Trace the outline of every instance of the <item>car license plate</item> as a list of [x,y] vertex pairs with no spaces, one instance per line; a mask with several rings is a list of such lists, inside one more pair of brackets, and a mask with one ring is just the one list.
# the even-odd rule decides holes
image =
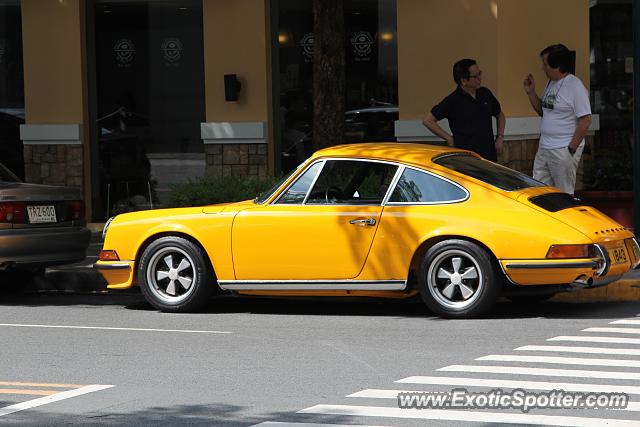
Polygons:
[[53,223],[57,222],[55,208],[53,205],[34,205],[30,206],[27,206],[27,210],[30,223],[34,224],[39,223]]
[[628,261],[627,255],[625,250],[624,247],[620,246],[621,247],[610,248],[608,249],[608,253],[611,260],[612,265],[620,264],[623,263],[627,263]]

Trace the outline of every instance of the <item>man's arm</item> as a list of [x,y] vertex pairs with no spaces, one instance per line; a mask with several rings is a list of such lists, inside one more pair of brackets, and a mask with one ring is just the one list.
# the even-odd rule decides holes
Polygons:
[[450,135],[443,129],[438,125],[437,120],[430,111],[422,122],[424,126],[428,128],[432,132],[436,135],[445,140],[449,146],[454,147],[454,138]]
[[523,85],[529,99],[531,105],[538,115],[542,116],[543,113],[541,104],[541,100],[538,96],[535,89],[535,81],[533,76],[534,75],[530,74],[525,77]]
[[575,132],[569,145],[569,149],[573,155],[585,136],[592,122],[592,115],[584,115],[586,116],[579,117]]
[[505,114],[501,111],[496,117],[497,125],[497,133],[495,141],[495,147],[497,152],[500,152],[502,150],[504,139],[504,132],[506,121]]

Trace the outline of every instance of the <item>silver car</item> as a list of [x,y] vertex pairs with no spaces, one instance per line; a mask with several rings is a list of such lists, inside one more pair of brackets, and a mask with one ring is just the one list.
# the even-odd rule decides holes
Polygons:
[[0,163],[0,285],[19,285],[20,280],[26,280],[35,274],[43,274],[45,267],[70,263],[83,260],[92,235],[86,227],[84,207],[79,189],[66,187],[24,183]]

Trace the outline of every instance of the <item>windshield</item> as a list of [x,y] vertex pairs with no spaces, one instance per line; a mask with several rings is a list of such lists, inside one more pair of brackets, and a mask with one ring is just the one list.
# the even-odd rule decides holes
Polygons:
[[10,170],[0,163],[0,181],[7,182],[20,182],[20,179],[11,172]]
[[452,155],[445,155],[434,160],[435,163],[479,180],[483,182],[506,191],[511,191],[534,187],[541,187],[546,185],[522,173],[477,157],[464,154],[456,154]]
[[300,166],[300,165],[288,173],[276,181],[276,182],[271,188],[266,191],[261,193],[259,196],[254,199],[254,203],[258,204],[262,204],[282,185]]

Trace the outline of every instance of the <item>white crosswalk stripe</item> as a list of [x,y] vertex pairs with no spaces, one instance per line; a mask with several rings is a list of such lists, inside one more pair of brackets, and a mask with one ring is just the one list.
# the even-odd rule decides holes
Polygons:
[[590,378],[628,380],[640,380],[640,372],[599,371],[587,370],[573,370],[557,369],[535,368],[528,368],[509,366],[488,366],[466,365],[452,365],[438,369],[437,371],[454,372],[489,373],[516,375],[548,376],[561,377]]
[[600,427],[604,426],[615,427],[638,427],[638,420],[563,416],[551,415],[538,415],[498,412],[418,409],[404,409],[388,407],[341,405],[317,405],[297,412],[299,413],[348,416],[381,417],[407,419],[421,419],[493,423],[503,423],[525,425],[563,426],[584,427]]
[[583,329],[582,332],[594,332],[611,333],[634,334],[640,334],[640,329],[636,328],[625,328],[603,327],[593,327],[591,328]]
[[[526,345],[513,349],[520,354],[491,354],[476,358],[474,364],[457,364],[445,366],[436,370],[438,374],[460,374],[456,376],[432,376],[416,375],[397,380],[396,384],[413,384],[416,391],[393,388],[369,388],[344,396],[350,399],[373,399],[397,401],[399,393],[449,392],[455,388],[477,388],[481,391],[498,390],[526,390],[537,394],[558,391],[600,395],[606,393],[626,394],[632,396],[640,396],[640,382],[640,358],[626,358],[622,356],[640,356],[640,347],[632,348],[640,342],[640,338],[619,336],[623,334],[640,334],[640,328],[626,327],[590,327],[582,330],[586,335],[556,336],[546,340],[556,342],[579,342],[583,345]],[[448,421],[455,424],[472,423],[587,427],[614,426],[640,426],[640,419],[623,419],[629,417],[639,417],[640,401],[628,402],[627,407],[613,410],[593,409],[584,412],[574,411],[570,413],[557,409],[535,409],[544,413],[523,412],[516,409],[499,409],[451,408],[435,409],[401,408],[395,405],[367,406],[343,404],[320,404],[301,410],[299,414],[313,414],[319,416],[318,420],[348,422],[349,417],[369,417],[412,420],[431,420]],[[261,427],[345,427],[352,424],[315,424],[306,417],[303,423],[266,422],[255,425]],[[611,321],[610,325],[640,325],[640,318]],[[527,355],[522,352],[573,353],[579,357],[566,357],[574,355]],[[582,369],[565,369],[547,365],[588,366]],[[629,344],[627,348],[606,347],[601,344]],[[550,381],[535,381],[528,377],[546,377]],[[621,358],[596,357],[592,355],[613,355]],[[621,369],[590,369],[596,366]],[[558,382],[554,379],[571,378],[565,382]],[[605,334],[589,336],[588,333]],[[598,342],[601,346],[589,346]],[[590,355],[583,358],[577,354]]]
[[640,355],[640,349],[616,348],[593,347],[571,346],[537,345],[527,345],[514,349],[517,351],[531,351],[554,352],[582,353],[595,354],[624,355]]
[[550,338],[546,341],[561,341],[584,342],[604,343],[623,344],[640,344],[640,339],[636,338],[605,337],[597,336],[560,336],[556,337]]
[[636,360],[582,358],[555,357],[551,356],[533,356],[511,355],[490,355],[480,357],[474,360],[489,361],[538,363],[555,364],[583,365],[588,366],[598,366],[631,367],[640,367],[640,361]]

